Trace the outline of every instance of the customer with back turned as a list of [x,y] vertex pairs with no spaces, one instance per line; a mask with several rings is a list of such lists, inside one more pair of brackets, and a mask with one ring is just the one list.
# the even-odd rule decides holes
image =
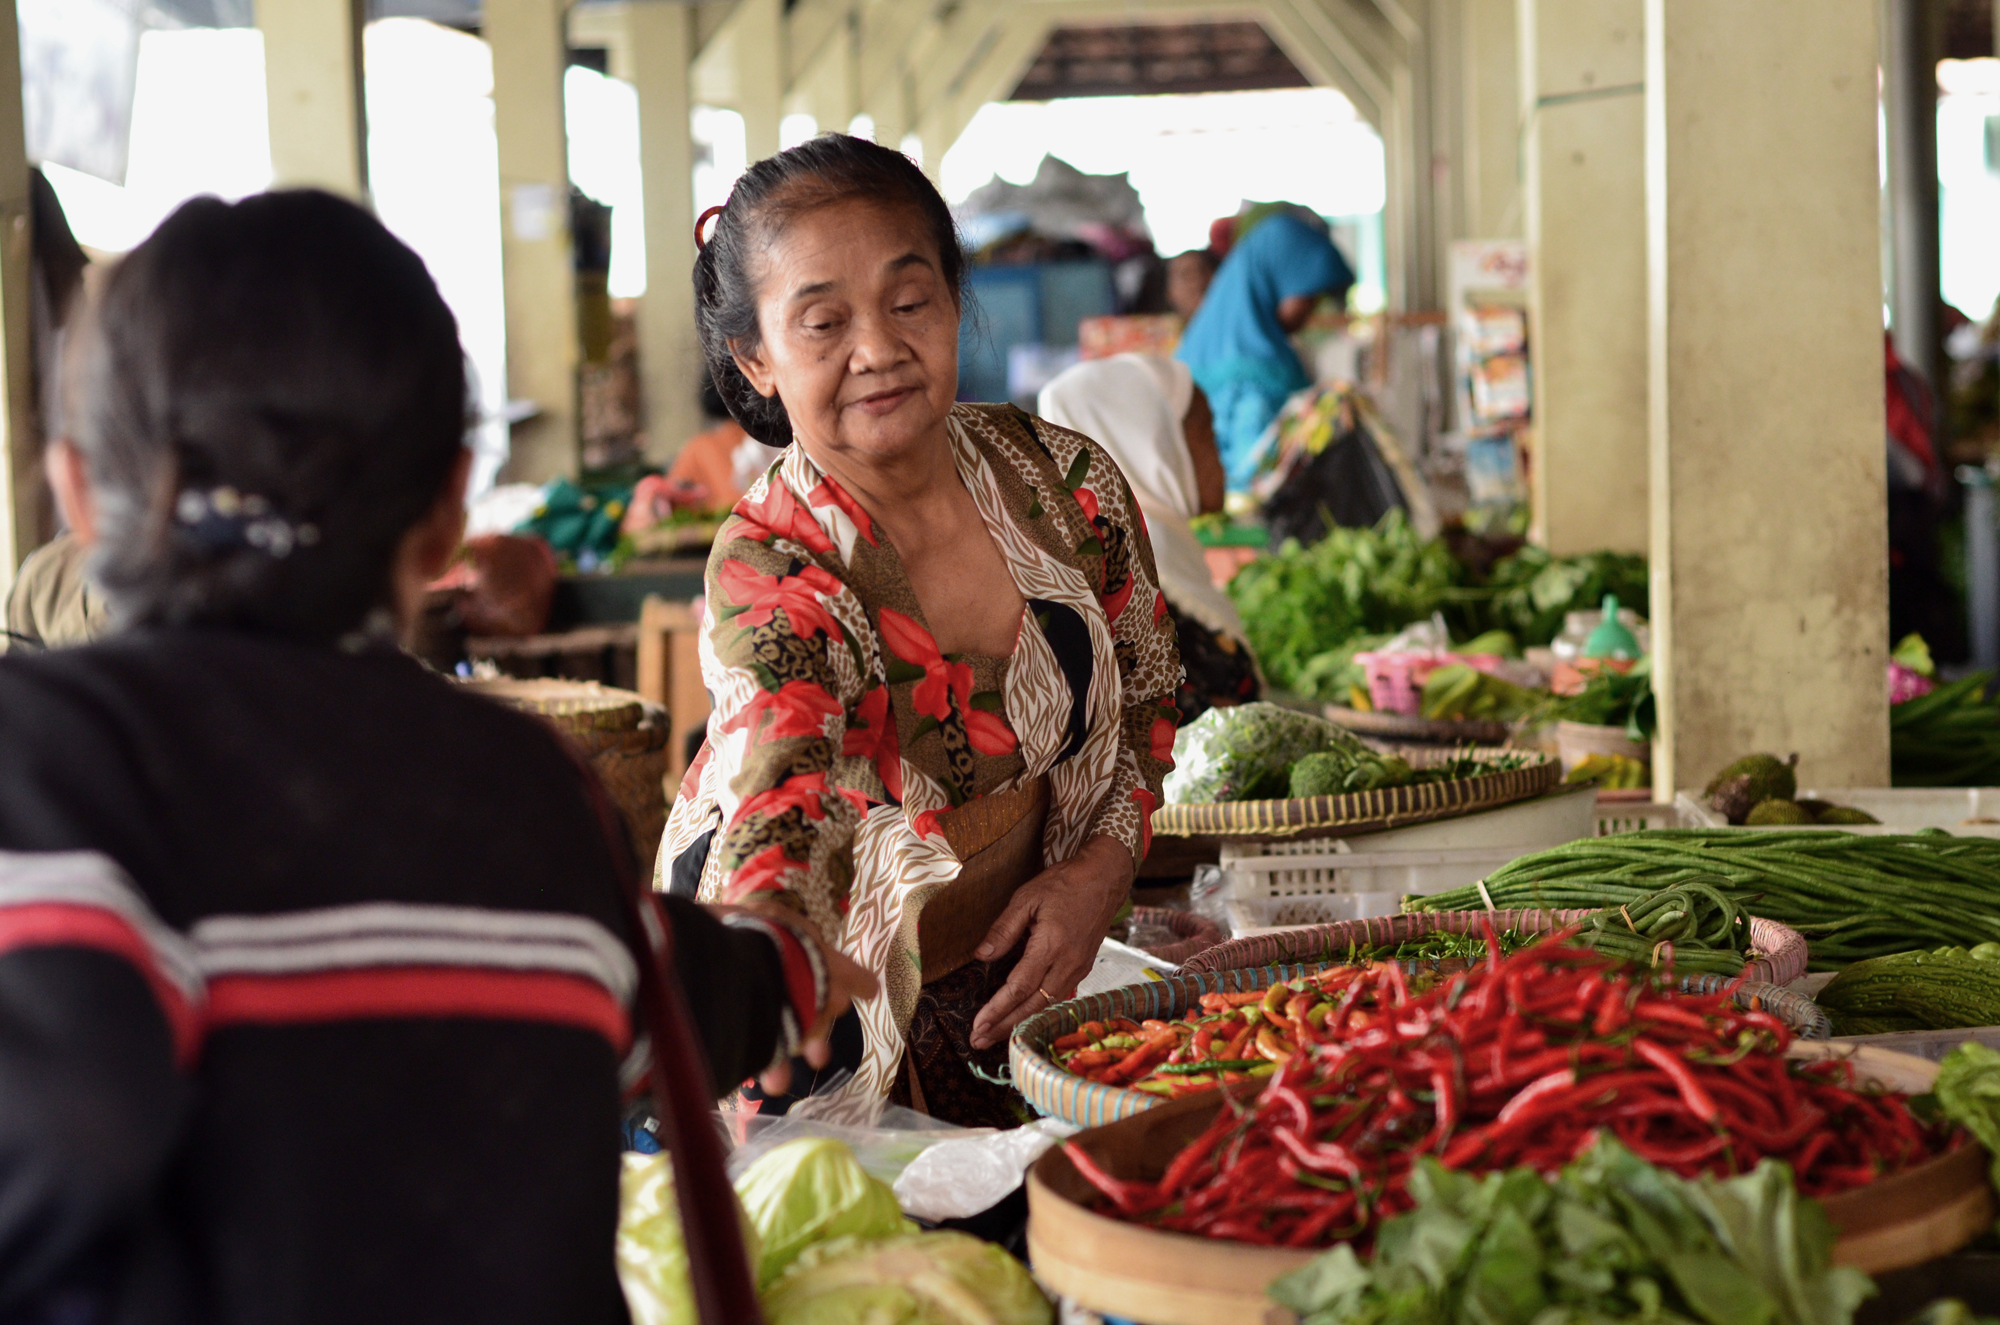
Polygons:
[[[684,1173],[723,1182],[706,1111],[714,1093],[799,1047],[819,1059],[830,1018],[873,982],[781,913],[717,915],[641,894],[614,812],[578,757],[545,728],[432,677],[394,646],[459,540],[466,469],[466,384],[455,324],[419,260],[363,210],[321,193],[188,203],[116,268],[73,352],[71,438],[51,448],[51,479],[113,613],[111,637],[73,650],[0,660],[0,1319],[56,1322],[624,1322],[613,1252],[623,1096],[648,1065]],[[688,1228],[707,1325],[755,1316],[731,1218]]]
[[1343,301],[1355,278],[1351,268],[1333,244],[1324,224],[1293,207],[1268,207],[1243,220],[1252,229],[1240,230],[1189,324],[1176,353],[1210,400],[1217,440],[1231,491],[1248,487],[1264,457],[1257,444],[1290,395],[1312,384],[1289,338],[1305,326],[1322,297]]

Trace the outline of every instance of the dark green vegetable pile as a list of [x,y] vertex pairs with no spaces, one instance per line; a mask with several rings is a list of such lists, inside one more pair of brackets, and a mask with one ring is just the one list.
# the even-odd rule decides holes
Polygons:
[[1604,908],[1640,901],[1663,888],[1696,883],[1713,889],[1742,910],[1790,926],[1808,939],[1812,970],[1835,970],[1856,961],[1912,949],[2000,940],[2000,839],[1952,836],[1936,829],[1911,835],[1870,836],[1824,831],[1735,833],[1709,829],[1662,829],[1584,840],[1519,858],[1474,886],[1405,901],[1412,911],[1499,908]]
[[1645,558],[1610,552],[1558,559],[1531,545],[1500,561],[1485,579],[1477,578],[1438,541],[1420,539],[1400,511],[1392,511],[1373,529],[1336,528],[1311,548],[1291,542],[1243,567],[1228,588],[1242,614],[1251,645],[1267,677],[1277,685],[1321,700],[1344,698],[1352,653],[1442,611],[1455,638],[1466,639],[1491,630],[1505,630],[1522,646],[1547,644],[1559,633],[1567,612],[1596,608],[1606,592],[1643,614],[1649,601]]
[[2000,782],[2000,704],[1985,695],[1993,674],[1980,672],[1890,707],[1892,785],[1912,787],[1961,786],[1990,786]]
[[1604,669],[1592,675],[1582,690],[1573,695],[1553,699],[1534,716],[1544,722],[1563,720],[1594,725],[1623,727],[1628,739],[1649,743],[1657,733],[1657,707],[1651,680],[1651,659],[1642,659],[1628,674]]

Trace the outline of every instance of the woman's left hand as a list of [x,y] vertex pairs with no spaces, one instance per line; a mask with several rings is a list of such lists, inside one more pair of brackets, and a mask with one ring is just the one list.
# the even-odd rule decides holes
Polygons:
[[1092,966],[1104,936],[1128,894],[1135,870],[1130,850],[1115,839],[1099,835],[1088,840],[1075,856],[1044,871],[1018,889],[974,956],[990,962],[1012,950],[1026,933],[1026,948],[1008,980],[975,1017],[971,1037],[973,1047],[983,1049],[1001,1041],[1025,1016],[1070,996]]

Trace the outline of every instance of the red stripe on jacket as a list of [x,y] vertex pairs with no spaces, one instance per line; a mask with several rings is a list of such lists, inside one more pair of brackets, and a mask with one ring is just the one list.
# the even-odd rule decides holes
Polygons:
[[79,947],[99,951],[121,959],[136,969],[151,990],[170,1029],[177,1066],[186,1067],[192,1062],[200,1047],[203,1031],[199,1010],[191,1004],[180,988],[162,972],[151,944],[131,922],[114,910],[85,903],[34,902],[0,908],[0,954],[36,947]]
[[633,1043],[630,1016],[609,991],[593,981],[561,973],[441,966],[366,968],[287,974],[217,974],[208,981],[208,1023],[210,1029],[236,1025],[280,1025],[380,1019],[465,1017],[528,1021],[567,1026],[598,1033],[622,1055]]

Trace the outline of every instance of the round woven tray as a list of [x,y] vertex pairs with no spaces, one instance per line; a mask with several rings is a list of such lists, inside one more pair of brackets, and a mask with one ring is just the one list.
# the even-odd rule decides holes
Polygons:
[[1451,745],[1502,745],[1509,740],[1512,730],[1509,724],[1499,721],[1430,719],[1402,714],[1358,710],[1338,705],[1327,705],[1323,714],[1328,720],[1357,734],[1387,741]]
[[1349,836],[1460,816],[1535,796],[1558,784],[1563,774],[1559,763],[1542,755],[1532,765],[1446,781],[1338,796],[1196,804],[1163,804],[1151,816],[1155,836],[1261,839]]
[[581,745],[603,785],[622,814],[642,878],[650,877],[666,820],[670,792],[664,781],[668,765],[669,732],[664,722],[645,725],[647,702],[637,693],[590,682],[550,678],[501,678],[460,682],[466,689],[533,715]]
[[[1433,933],[1476,934],[1489,914],[1496,930],[1515,929],[1530,933],[1546,933],[1590,915],[1590,910],[1502,910],[1411,913],[1287,929],[1226,941],[1189,958],[1183,965],[1183,974],[1285,963],[1334,961],[1342,959],[1350,946],[1365,948],[1401,942]],[[1808,953],[1804,936],[1778,922],[1750,917],[1750,945],[1760,956],[1746,965],[1738,978],[1783,986],[1805,975]]]
[[465,689],[531,713],[594,747],[599,737],[624,733],[639,727],[645,715],[645,701],[639,694],[593,682],[548,678],[501,678],[460,682]]
[[[1010,1039],[1009,1054],[1013,1084],[1038,1111],[1081,1127],[1094,1127],[1144,1112],[1167,1102],[1163,1097],[1139,1090],[1096,1083],[1065,1070],[1048,1057],[1048,1045],[1089,1021],[1123,1016],[1135,1020],[1176,1018],[1198,1003],[1204,992],[1247,992],[1320,970],[1331,963],[1319,962],[1189,973],[1058,1003],[1017,1025]],[[1758,1006],[1785,1021],[1802,1039],[1825,1039],[1829,1029],[1825,1014],[1809,999],[1774,984],[1744,981],[1735,984],[1734,1000],[1742,1007]],[[1403,961],[1405,973],[1460,970],[1464,963],[1453,961]],[[1730,983],[1717,977],[1691,977],[1682,984],[1694,992],[1713,992]]]

